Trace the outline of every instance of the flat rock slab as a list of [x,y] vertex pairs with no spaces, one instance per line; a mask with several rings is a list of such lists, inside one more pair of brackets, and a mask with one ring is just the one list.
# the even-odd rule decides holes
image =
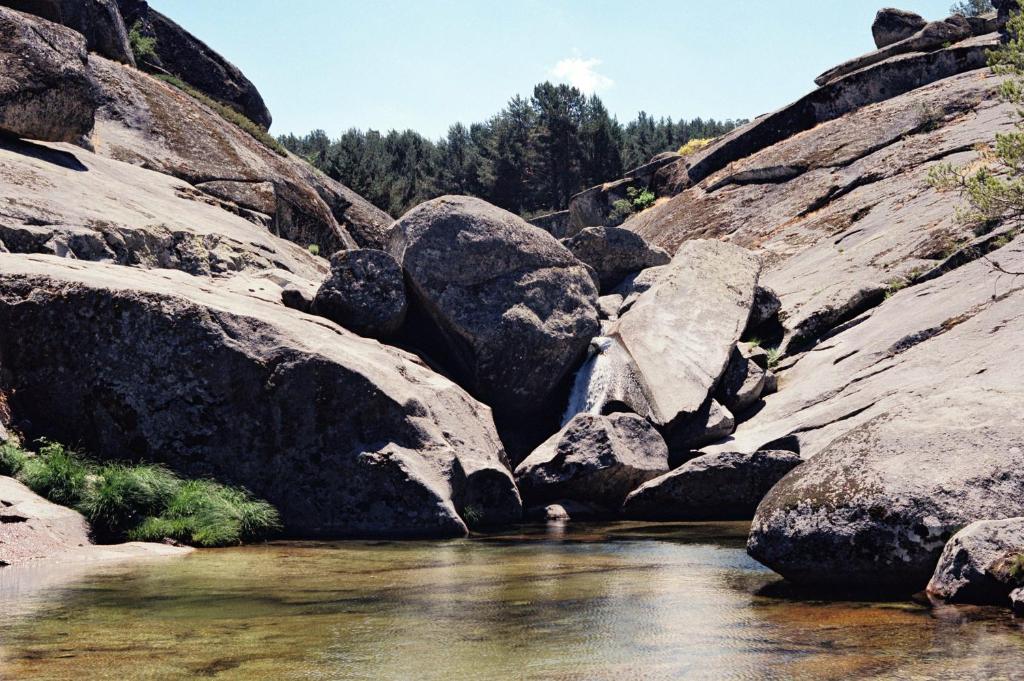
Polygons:
[[246,487],[278,508],[288,531],[309,536],[459,536],[467,532],[464,516],[479,524],[512,522],[521,518],[521,504],[488,408],[407,353],[358,337],[330,322],[243,295],[226,292],[207,280],[170,270],[152,271],[42,256],[0,255],[0,353],[4,358],[4,378],[14,413],[36,427],[25,436],[80,443],[86,451],[163,463],[187,477],[207,477]]

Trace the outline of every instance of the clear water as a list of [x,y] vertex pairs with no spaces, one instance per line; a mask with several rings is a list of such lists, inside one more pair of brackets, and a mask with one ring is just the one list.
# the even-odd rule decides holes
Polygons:
[[779,587],[779,580],[747,557],[743,551],[745,524],[625,524],[536,528],[464,541],[291,543],[196,553],[183,559],[78,568],[1,569],[0,679],[15,679],[503,679],[1011,679],[1024,677],[1024,626],[1002,610],[959,607],[932,608],[910,602],[872,603],[799,600]]

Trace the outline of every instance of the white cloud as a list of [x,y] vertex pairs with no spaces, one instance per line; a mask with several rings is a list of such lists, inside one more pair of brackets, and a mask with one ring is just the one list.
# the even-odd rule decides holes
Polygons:
[[603,63],[598,59],[586,59],[575,56],[560,60],[549,72],[552,77],[560,81],[565,82],[577,88],[586,94],[591,94],[608,89],[614,85],[614,81],[610,78],[597,72],[596,68]]

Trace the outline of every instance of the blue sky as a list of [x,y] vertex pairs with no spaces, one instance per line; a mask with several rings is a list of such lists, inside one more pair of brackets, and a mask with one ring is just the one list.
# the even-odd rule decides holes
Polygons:
[[[641,110],[661,117],[751,117],[775,109],[812,89],[815,75],[844,60],[874,48],[869,28],[876,10],[888,0],[653,0],[631,6],[621,0],[373,0],[149,0],[152,6],[173,18],[235,63],[257,84],[274,116],[273,133],[304,132],[321,127],[333,137],[348,128],[413,129],[434,138],[444,135],[450,123],[481,121],[500,110],[513,94],[529,94],[535,84],[547,79],[571,82],[596,91],[621,122],[631,119]],[[896,4],[931,19],[945,18],[952,0],[897,0]]]

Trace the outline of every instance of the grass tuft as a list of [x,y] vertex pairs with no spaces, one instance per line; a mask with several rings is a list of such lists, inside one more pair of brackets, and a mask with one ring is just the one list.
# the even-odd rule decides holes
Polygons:
[[84,460],[58,443],[45,442],[36,457],[27,457],[17,477],[34,492],[57,504],[75,508],[85,493],[89,469]]

